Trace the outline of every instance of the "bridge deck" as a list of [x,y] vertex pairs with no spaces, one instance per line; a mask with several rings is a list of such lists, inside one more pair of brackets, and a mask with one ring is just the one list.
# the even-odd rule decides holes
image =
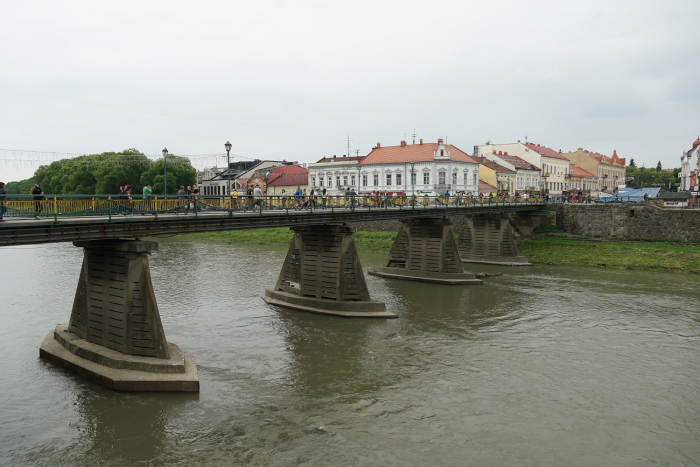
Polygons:
[[0,224],[0,246],[32,244],[118,238],[132,238],[201,232],[281,227],[398,219],[414,217],[436,217],[458,214],[492,214],[496,213],[534,211],[542,208],[544,203],[506,203],[483,203],[459,205],[425,206],[395,206],[379,208],[362,207],[306,210],[272,210],[259,212],[247,211],[220,211],[183,214],[166,213],[141,215],[137,213],[128,215],[51,217],[37,219],[14,217]]

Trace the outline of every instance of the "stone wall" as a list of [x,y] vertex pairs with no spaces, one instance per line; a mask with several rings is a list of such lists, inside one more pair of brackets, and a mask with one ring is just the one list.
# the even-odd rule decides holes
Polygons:
[[575,235],[591,235],[603,237],[666,239],[670,239],[682,241],[700,242],[700,210],[664,208],[651,204],[611,203],[609,204],[565,204],[557,205],[557,226],[567,233]]

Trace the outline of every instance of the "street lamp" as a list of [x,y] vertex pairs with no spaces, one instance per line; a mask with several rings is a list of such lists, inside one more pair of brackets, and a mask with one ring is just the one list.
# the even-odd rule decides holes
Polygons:
[[225,144],[225,148],[227,152],[227,162],[228,184],[228,195],[230,196],[231,192],[231,188],[230,167],[230,151],[232,147],[231,143],[228,140]]
[[415,162],[411,162],[410,164],[411,166],[411,175],[412,193],[412,197],[415,197],[415,187],[414,189],[415,181],[415,172],[414,165],[415,167]]
[[164,195],[167,195],[167,176],[166,163],[166,159],[168,152],[167,147],[162,150],[163,157],[164,177]]

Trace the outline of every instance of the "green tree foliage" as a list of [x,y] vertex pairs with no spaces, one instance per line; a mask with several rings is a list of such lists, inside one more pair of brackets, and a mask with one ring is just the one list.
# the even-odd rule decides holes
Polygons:
[[632,188],[642,188],[642,182],[644,187],[661,187],[663,191],[677,191],[680,182],[678,175],[680,168],[676,168],[671,172],[645,168],[639,168],[627,165],[626,172],[626,177],[633,177],[633,180],[628,180],[627,185]]
[[631,158],[629,163],[629,167],[636,167],[636,162],[635,164],[634,158]]
[[660,161],[661,160],[659,160],[656,167],[656,171],[659,172],[662,170],[662,165]]
[[[118,152],[106,152],[101,154],[81,156],[70,159],[64,159],[38,168],[31,179],[8,183],[5,190],[9,194],[28,194],[33,184],[38,183],[46,194],[118,194],[120,185],[131,185],[133,195],[140,194],[143,186],[150,181],[154,194],[163,194],[163,166],[162,159],[153,161],[134,148]],[[168,194],[175,194],[180,185],[192,185],[196,180],[196,171],[191,165],[188,159],[170,154],[167,159],[168,179]]]

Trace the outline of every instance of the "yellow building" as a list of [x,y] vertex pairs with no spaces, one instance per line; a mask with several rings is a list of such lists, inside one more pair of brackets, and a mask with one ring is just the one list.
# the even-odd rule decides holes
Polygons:
[[478,159],[480,164],[479,170],[480,180],[481,180],[496,188],[499,193],[503,193],[514,194],[515,190],[515,171],[506,168],[493,161],[489,160],[482,156],[482,157]]
[[597,177],[597,189],[600,191],[611,192],[625,185],[626,168],[625,165],[626,159],[618,157],[616,150],[611,157],[579,148],[577,151],[561,154],[574,164]]

